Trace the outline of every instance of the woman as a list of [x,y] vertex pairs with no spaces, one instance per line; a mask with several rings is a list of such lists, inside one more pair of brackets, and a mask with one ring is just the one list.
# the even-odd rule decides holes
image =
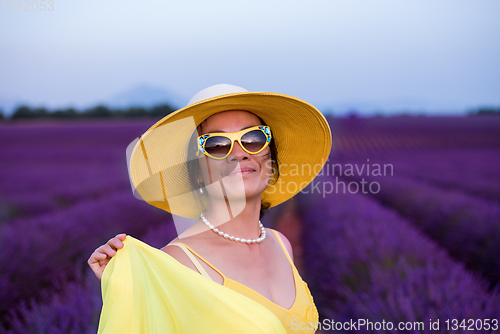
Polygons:
[[[159,251],[129,236],[118,235],[96,250],[87,261],[98,278],[102,276],[104,304],[98,332],[148,332],[261,333],[315,333],[313,323],[318,322],[318,314],[306,283],[301,278],[293,264],[291,244],[280,232],[264,228],[260,222],[264,210],[288,200],[312,181],[327,159],[332,144],[329,125],[319,111],[304,101],[283,94],[249,92],[239,87],[228,85],[215,85],[197,93],[185,107],[165,117],[154,125],[137,141],[131,144],[129,154],[129,172],[136,196],[157,207],[172,213],[174,217],[187,217],[197,219],[192,225]],[[299,164],[307,168],[300,170]]]

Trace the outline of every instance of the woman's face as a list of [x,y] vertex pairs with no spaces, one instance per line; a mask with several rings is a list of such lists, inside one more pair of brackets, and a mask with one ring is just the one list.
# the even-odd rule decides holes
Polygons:
[[[220,185],[215,183],[222,180],[225,192],[229,199],[243,197],[248,198],[258,196],[266,189],[270,182],[272,174],[271,153],[270,146],[266,147],[263,151],[257,154],[249,154],[242,149],[239,143],[235,141],[231,152],[225,159],[219,160],[210,158],[201,153],[199,161],[204,185],[217,185],[211,189],[220,189]],[[226,111],[214,115],[206,119],[201,125],[201,131],[200,135],[215,132],[236,132],[249,127],[258,125],[262,125],[258,117],[250,112],[244,111]],[[219,191],[214,191],[207,187],[210,196],[218,196]]]

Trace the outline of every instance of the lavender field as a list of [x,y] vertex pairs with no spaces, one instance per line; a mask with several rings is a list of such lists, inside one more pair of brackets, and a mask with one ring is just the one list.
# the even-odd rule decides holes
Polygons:
[[[460,327],[455,331],[447,330],[446,319],[500,319],[500,117],[485,117],[414,117],[374,118],[329,118],[333,136],[332,153],[322,173],[314,182],[333,187],[322,193],[314,193],[310,186],[291,201],[301,225],[300,242],[302,252],[295,253],[299,268],[313,295],[322,320],[344,321],[366,319],[375,322],[424,322],[423,330],[391,330],[360,329],[343,331],[355,333],[469,333],[471,328]],[[156,120],[143,120],[32,122],[3,122],[0,127],[0,333],[96,333],[101,303],[100,286],[85,262],[93,250],[116,234],[124,232],[160,248],[176,236],[172,220],[168,214],[134,198],[128,180],[125,153],[127,145],[146,130]],[[281,205],[268,214],[267,226],[272,226],[284,213]],[[392,166],[392,174],[376,174],[376,164]],[[363,182],[371,183],[373,191],[355,191]],[[429,328],[429,319],[441,321],[439,330]],[[483,328],[474,333],[493,333],[498,331]]]

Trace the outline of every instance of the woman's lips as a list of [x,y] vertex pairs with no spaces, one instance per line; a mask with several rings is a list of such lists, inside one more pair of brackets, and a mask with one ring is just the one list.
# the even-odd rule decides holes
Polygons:
[[246,175],[251,174],[255,172],[255,170],[251,168],[244,167],[244,168],[239,169],[232,172],[228,175]]

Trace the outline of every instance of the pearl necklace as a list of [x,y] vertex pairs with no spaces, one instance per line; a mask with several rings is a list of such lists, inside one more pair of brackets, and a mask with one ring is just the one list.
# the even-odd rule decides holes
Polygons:
[[261,232],[261,233],[259,238],[250,240],[250,239],[239,238],[232,236],[228,235],[228,234],[221,231],[214,227],[206,218],[204,214],[205,213],[201,213],[201,219],[207,226],[210,229],[214,232],[223,237],[232,241],[249,244],[258,243],[262,242],[265,238],[266,237],[266,233],[265,229],[260,220],[259,221],[259,225]]

